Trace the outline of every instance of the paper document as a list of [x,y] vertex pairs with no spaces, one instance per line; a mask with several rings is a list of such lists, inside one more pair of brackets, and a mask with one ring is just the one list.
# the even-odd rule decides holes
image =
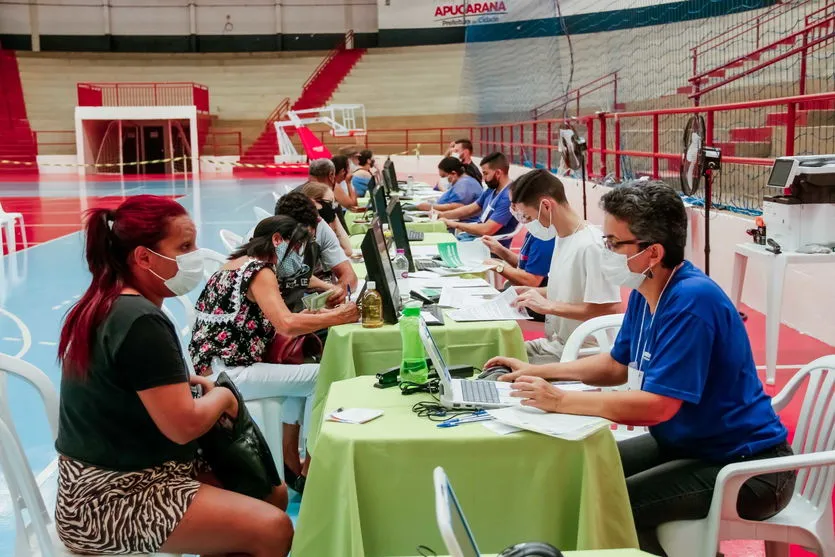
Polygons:
[[410,245],[410,250],[412,254],[413,258],[423,259],[435,257],[439,253],[438,249],[436,245]]
[[518,297],[514,289],[510,288],[498,296],[482,304],[474,306],[468,306],[464,308],[453,311],[449,315],[452,319],[458,322],[493,321],[508,320],[530,320],[532,318],[524,308],[514,308],[511,304]]
[[383,410],[360,408],[348,408],[346,409],[339,409],[329,414],[326,420],[344,423],[361,424],[366,423],[374,419],[383,415]]
[[443,307],[461,308],[473,305],[479,305],[499,295],[499,291],[488,285],[487,286],[467,287],[443,286],[438,304]]
[[428,311],[421,310],[420,314],[424,321],[429,325],[439,325],[444,323],[436,318],[435,315]]
[[503,409],[488,410],[488,413],[501,423],[550,436],[568,440],[581,440],[599,430],[608,428],[610,424],[608,420],[598,417],[551,413],[547,413],[528,407],[508,407]]

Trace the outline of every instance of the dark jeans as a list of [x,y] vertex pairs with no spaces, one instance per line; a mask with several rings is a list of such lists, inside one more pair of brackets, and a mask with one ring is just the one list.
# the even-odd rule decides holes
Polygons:
[[[683,458],[660,447],[651,434],[619,442],[618,446],[641,550],[658,555],[665,555],[656,535],[656,527],[663,523],[678,520],[692,520],[706,517],[709,510],[718,473],[725,464]],[[774,516],[788,504],[793,494],[796,475],[793,471],[754,476],[742,485],[737,502],[737,509],[741,517],[751,520],[762,520]],[[785,442],[758,454],[732,461],[751,460],[793,455],[791,447]]]

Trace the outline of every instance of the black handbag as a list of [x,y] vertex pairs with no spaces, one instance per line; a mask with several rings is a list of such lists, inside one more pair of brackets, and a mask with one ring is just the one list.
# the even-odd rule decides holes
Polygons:
[[238,415],[232,422],[231,428],[222,425],[220,419],[211,430],[198,439],[198,444],[202,455],[223,487],[229,490],[262,500],[266,498],[281,481],[270,450],[262,433],[248,412],[243,398],[226,372],[221,372],[216,381],[216,388],[221,387],[231,389],[238,402]]

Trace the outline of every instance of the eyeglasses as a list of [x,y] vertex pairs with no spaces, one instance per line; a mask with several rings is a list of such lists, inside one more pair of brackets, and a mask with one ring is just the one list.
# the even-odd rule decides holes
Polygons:
[[653,243],[649,241],[636,239],[617,241],[618,240],[613,240],[611,236],[603,236],[604,247],[609,251],[613,251],[624,245],[638,245],[638,247],[644,249]]

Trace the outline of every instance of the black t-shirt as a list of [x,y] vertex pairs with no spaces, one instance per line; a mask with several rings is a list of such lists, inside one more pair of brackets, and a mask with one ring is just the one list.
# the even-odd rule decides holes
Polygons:
[[472,177],[481,184],[483,180],[483,176],[478,166],[472,161],[464,165],[464,170],[466,174]]
[[188,374],[174,326],[160,309],[142,296],[122,295],[114,303],[110,312],[95,334],[87,377],[82,380],[64,378],[61,382],[59,429],[56,448],[59,453],[76,460],[110,470],[134,471],[158,465],[168,461],[186,462],[196,457],[196,442],[180,445],[165,437],[155,424],[142,403],[137,392],[160,386],[188,382]]

